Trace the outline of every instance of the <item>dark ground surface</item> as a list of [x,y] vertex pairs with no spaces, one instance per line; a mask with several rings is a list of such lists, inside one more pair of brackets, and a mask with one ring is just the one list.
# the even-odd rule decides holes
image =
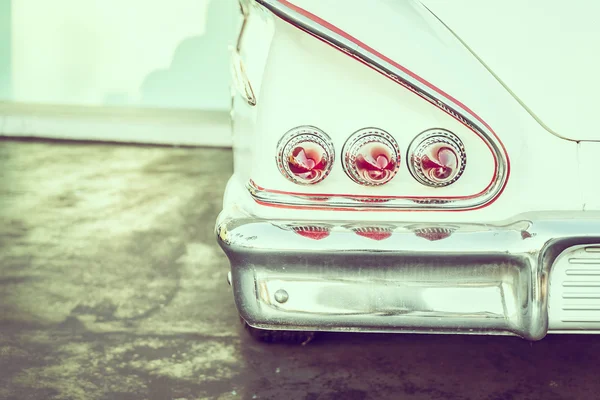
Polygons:
[[213,228],[231,166],[231,151],[214,149],[187,149],[79,144],[0,141],[0,399],[285,399],[492,399],[600,399],[600,336],[551,336],[536,344],[509,337],[325,334],[306,346],[266,345],[252,341],[240,326],[226,279],[229,264],[214,241]]

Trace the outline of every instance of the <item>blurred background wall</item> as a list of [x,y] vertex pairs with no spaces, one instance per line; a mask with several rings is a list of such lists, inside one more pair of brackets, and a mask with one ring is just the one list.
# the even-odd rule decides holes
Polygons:
[[177,143],[190,144],[226,145],[230,142],[227,117],[230,100],[228,46],[234,42],[239,22],[237,0],[52,0],[0,0],[0,135],[59,137],[82,139]]

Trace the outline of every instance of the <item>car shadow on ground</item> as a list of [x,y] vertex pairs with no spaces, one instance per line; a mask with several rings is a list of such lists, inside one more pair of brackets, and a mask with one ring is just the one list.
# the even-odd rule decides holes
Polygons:
[[248,364],[246,371],[251,372],[255,379],[249,379],[248,393],[263,393],[268,398],[292,392],[305,391],[308,399],[355,399],[378,398],[421,399],[485,399],[496,400],[519,399],[551,399],[592,398],[598,387],[595,372],[600,361],[600,336],[559,335],[549,336],[538,342],[529,342],[516,337],[457,335],[320,333],[314,341],[305,346],[257,344],[246,341],[247,345],[243,347],[243,354]]

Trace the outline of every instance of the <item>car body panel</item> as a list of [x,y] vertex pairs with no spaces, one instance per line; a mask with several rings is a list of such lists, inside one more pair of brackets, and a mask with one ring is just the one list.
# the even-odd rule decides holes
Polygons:
[[574,140],[600,140],[600,130],[598,126],[598,94],[600,90],[600,76],[598,69],[600,34],[597,18],[600,13],[600,2],[593,0],[574,2],[559,0],[490,0],[486,1],[472,0],[420,0],[470,48],[522,103],[543,126],[558,136]]
[[[571,178],[578,173],[577,144],[549,135],[479,62],[426,8],[416,1],[392,2],[385,0],[375,2],[364,11],[364,1],[348,0],[343,3],[347,12],[336,14],[331,2],[305,0],[294,2],[324,19],[329,18],[341,29],[397,62],[466,105],[492,127],[506,148],[511,160],[511,175],[504,191],[497,201],[482,209],[460,213],[397,213],[384,211],[364,213],[340,210],[334,213],[326,209],[327,218],[344,219],[420,220],[460,220],[481,221],[507,219],[517,212],[582,209],[581,185]],[[338,165],[329,178],[315,186],[299,186],[287,181],[279,172],[275,162],[277,141],[290,129],[300,125],[315,125],[333,137],[338,153],[348,136],[358,129],[370,126],[380,127],[394,135],[404,144],[401,149],[404,153],[409,140],[426,127],[434,127],[444,121],[431,121],[429,126],[404,111],[403,102],[414,108],[423,101],[398,84],[279,18],[265,18],[262,6],[252,10],[260,15],[253,23],[262,23],[274,28],[264,29],[265,35],[245,36],[241,54],[251,54],[255,42],[270,43],[269,52],[261,51],[266,59],[260,90],[255,91],[258,101],[255,107],[249,106],[237,96],[234,102],[234,119],[235,177],[240,187],[252,180],[261,187],[290,192],[295,191],[310,194],[335,193],[349,193],[357,195],[391,193],[388,188],[365,188],[350,182]],[[250,207],[252,212],[261,217],[291,215],[304,219],[314,213],[300,208],[285,209],[263,206],[254,202]],[[416,188],[404,161],[398,176],[392,182],[399,194],[408,187]],[[360,22],[366,16],[362,11],[389,16],[377,24],[376,36]],[[453,193],[454,188],[432,189],[421,187],[421,195],[432,191]],[[553,187],[553,182],[561,182],[564,190],[557,192]],[[471,167],[483,172],[482,166],[468,160]],[[436,54],[444,59],[443,69],[436,60]],[[425,114],[428,107],[435,113],[434,108],[424,102]],[[249,70],[252,62],[249,58],[246,62]],[[402,129],[412,124],[412,129]]]
[[596,142],[587,142],[583,141],[578,144],[579,172],[578,179],[582,188],[582,194],[583,210],[596,210],[600,209],[600,197],[598,191],[598,186],[597,182],[598,176],[598,159],[600,152],[600,143]]
[[[600,247],[599,187],[593,184],[596,142],[576,142],[551,134],[466,46],[419,1],[373,0],[366,8],[364,1],[270,0],[241,0],[247,6],[246,27],[233,57],[237,79],[243,75],[232,100],[235,171],[227,186],[222,211],[216,226],[217,239],[230,260],[235,301],[243,319],[252,326],[265,329],[511,334],[537,341],[550,331],[590,331],[600,323],[595,320],[579,328],[562,323],[563,315],[572,318],[560,301],[567,280],[559,277],[549,284],[557,257],[564,252],[559,267],[563,276],[568,273],[569,254]],[[467,121],[450,113],[439,115],[440,104],[426,99],[398,76],[391,76],[361,57],[366,48],[397,65],[415,80],[423,80],[445,101],[460,103],[496,134],[508,156],[496,159],[511,171],[501,194],[480,208],[449,211],[434,203],[426,210],[350,208],[328,206],[322,193],[343,193],[368,197],[387,192],[425,197],[430,193],[450,193],[477,187],[476,173],[489,174],[489,158],[467,137],[474,134]],[[417,187],[407,167],[407,144],[426,128],[451,129],[466,142],[468,172],[454,188]],[[343,172],[339,152],[350,135],[367,126],[384,129],[399,142],[404,160],[397,175],[387,188],[359,186]],[[313,125],[328,133],[337,152],[332,171],[326,179],[313,186],[298,185],[286,180],[277,167],[278,141],[295,127]],[[352,39],[348,47],[338,46],[326,34],[331,30]],[[283,194],[276,202],[263,201],[256,191],[266,189]],[[298,205],[297,198],[324,202],[320,208]],[[549,290],[554,290],[555,311],[548,309]],[[313,22],[326,29],[308,29]],[[254,99],[249,101],[248,87],[252,87]]]

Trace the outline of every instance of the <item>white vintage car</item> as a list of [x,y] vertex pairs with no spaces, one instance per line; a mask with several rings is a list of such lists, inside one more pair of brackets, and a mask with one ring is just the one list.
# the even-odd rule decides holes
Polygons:
[[239,313],[254,335],[272,340],[294,331],[302,339],[317,331],[507,334],[538,341],[548,333],[600,333],[600,188],[598,181],[600,145],[598,52],[600,48],[600,2],[587,1],[585,7],[573,7],[563,0],[520,0],[245,0],[240,3],[244,19],[232,65],[236,92],[232,107],[235,171],[228,184],[216,229],[218,240],[231,262],[230,281]]

